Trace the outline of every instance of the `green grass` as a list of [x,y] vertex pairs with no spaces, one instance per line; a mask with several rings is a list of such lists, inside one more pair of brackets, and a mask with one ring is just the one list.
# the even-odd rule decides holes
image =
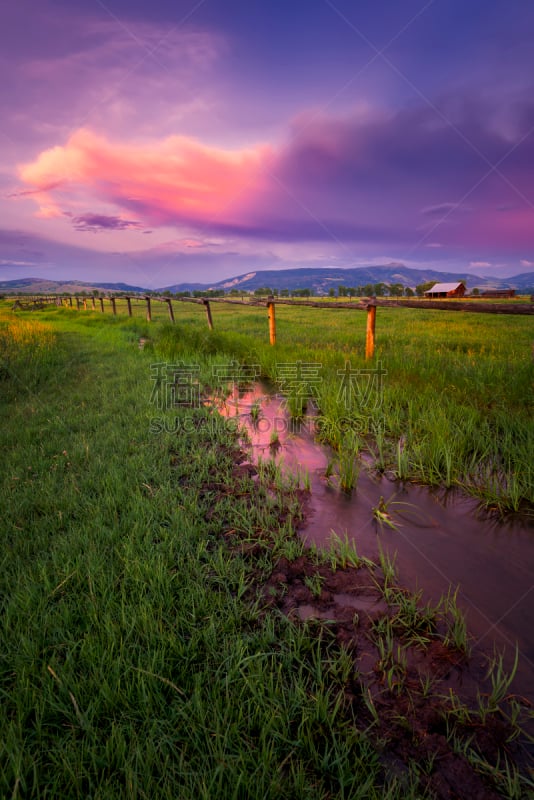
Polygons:
[[[223,355],[260,367],[262,375],[276,381],[280,366],[299,362],[317,365],[322,383],[313,386],[322,438],[342,453],[347,431],[360,435],[378,470],[388,470],[402,479],[462,489],[478,497],[483,504],[502,513],[509,511],[531,513],[534,502],[534,470],[531,455],[534,450],[534,363],[532,357],[532,323],[530,317],[475,315],[415,309],[377,309],[377,351],[373,363],[364,361],[365,313],[355,310],[321,310],[280,306],[277,312],[277,346],[269,347],[266,309],[214,305],[214,332],[208,332],[201,311],[184,304],[178,308],[176,326],[164,325],[157,334],[157,345],[169,358],[194,352]],[[384,372],[380,389],[366,376],[343,377],[344,370],[368,369],[379,364]]]
[[[258,481],[236,471],[236,435],[229,426],[218,424],[207,407],[158,410],[151,402],[151,364],[163,360],[198,365],[198,380],[212,391],[217,383],[212,369],[229,363],[260,364],[263,373],[273,375],[276,363],[317,360],[321,351],[297,339],[313,335],[294,320],[292,346],[268,348],[264,309],[245,309],[249,322],[241,335],[224,307],[215,319],[220,329],[208,333],[201,310],[193,307],[176,326],[66,309],[20,314],[0,313],[0,420],[2,523],[0,558],[0,796],[19,798],[424,798],[417,767],[407,764],[400,775],[387,771],[383,757],[384,745],[372,732],[379,715],[371,695],[363,689],[361,703],[349,702],[345,688],[356,680],[351,661],[324,624],[296,623],[265,607],[258,593],[279,559],[313,558],[293,531],[300,512],[295,483],[284,481],[274,465],[262,464]],[[394,695],[401,692],[406,673],[405,649],[391,637],[405,630],[419,647],[432,633],[434,612],[396,587],[393,564],[382,556],[383,591],[395,605],[392,621],[375,635],[385,685]],[[373,567],[340,539],[334,540],[331,553],[323,556],[333,569]],[[465,632],[451,601],[447,610],[452,643],[460,648]],[[307,583],[313,598],[322,593],[323,575],[318,567]],[[492,690],[497,700],[508,685],[499,664]],[[346,355],[333,349],[324,366],[335,370]],[[462,747],[455,725],[463,707],[457,702],[448,721]],[[523,780],[515,770],[509,780],[521,788]],[[498,769],[493,781],[504,782],[508,772]],[[166,422],[153,434],[155,417]],[[474,764],[481,756],[474,748],[469,755]],[[352,420],[362,416],[361,409],[351,409]],[[143,350],[137,346],[140,336],[148,340]],[[497,769],[486,760],[484,770]]]
[[[258,567],[226,546],[224,534],[246,524],[254,531],[272,531],[283,541],[296,541],[287,521],[283,528],[277,518],[284,498],[233,476],[235,437],[220,427],[216,436],[201,425],[186,435],[148,434],[151,415],[149,368],[153,355],[137,348],[136,338],[147,331],[136,321],[76,319],[70,311],[47,314],[54,322],[54,370],[44,357],[42,381],[26,380],[24,359],[10,365],[0,383],[2,527],[0,677],[0,796],[18,798],[158,798],[419,797],[402,781],[386,776],[375,745],[355,724],[338,678],[340,653],[329,640],[276,614],[262,614],[250,586]],[[268,575],[273,563],[267,551],[264,568]],[[203,409],[189,413],[207,419]]]
[[[358,473],[350,474],[352,461],[346,445],[348,434],[360,436],[378,471],[390,471],[401,479],[461,489],[477,497],[483,505],[500,513],[513,512],[534,514],[534,370],[531,317],[472,314],[421,309],[379,308],[377,312],[377,343],[375,359],[370,363],[364,360],[366,313],[358,310],[301,308],[281,305],[277,310],[277,346],[269,346],[267,315],[265,307],[238,307],[212,302],[215,331],[208,331],[203,306],[175,301],[176,326],[166,323],[166,304],[152,302],[153,318],[162,324],[143,325],[144,301],[135,301],[131,323],[152,332],[159,353],[170,359],[177,357],[194,362],[200,353],[222,363],[235,359],[242,364],[257,365],[262,375],[276,382],[281,365],[301,363],[316,365],[321,382],[313,385],[313,396],[319,408],[321,437],[341,453],[342,473],[347,472],[347,484],[355,485]],[[368,378],[343,375],[345,370],[369,369],[379,364],[386,374],[372,386]],[[287,387],[288,403],[295,414],[302,413],[303,387]],[[103,316],[98,312],[62,312],[96,322]],[[125,301],[117,301],[119,314],[126,314]]]

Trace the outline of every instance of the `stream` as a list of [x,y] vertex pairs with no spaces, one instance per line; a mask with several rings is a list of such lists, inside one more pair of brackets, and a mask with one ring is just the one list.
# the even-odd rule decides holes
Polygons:
[[[307,481],[311,490],[310,505],[306,523],[299,533],[305,542],[328,548],[331,531],[354,542],[359,554],[378,562],[380,547],[395,559],[399,583],[412,591],[422,590],[424,601],[437,602],[442,595],[458,587],[458,605],[465,614],[470,635],[472,658],[505,651],[505,667],[512,669],[517,644],[519,651],[518,669],[511,689],[534,705],[534,526],[523,520],[501,521],[481,514],[475,499],[453,490],[436,490],[376,474],[362,462],[355,490],[349,494],[339,489],[336,480],[324,477],[334,453],[314,440],[312,416],[299,426],[289,419],[281,397],[272,394],[267,387],[257,384],[246,392],[236,392],[217,408],[223,416],[238,417],[247,434],[253,463],[274,459],[286,471]],[[378,523],[373,514],[383,497],[391,525]],[[262,410],[256,422],[252,418],[251,409],[259,404]],[[273,430],[278,434],[279,446],[270,446]]]

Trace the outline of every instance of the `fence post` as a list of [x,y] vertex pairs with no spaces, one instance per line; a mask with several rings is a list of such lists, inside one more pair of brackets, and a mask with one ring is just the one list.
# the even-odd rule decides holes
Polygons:
[[80,310],[80,302],[78,297],[76,296],[75,298],[76,302],[76,306],[77,310]]
[[116,307],[116,301],[115,297],[111,297],[110,300],[111,300],[113,315],[115,315],[117,314]]
[[274,298],[270,296],[267,303],[269,323],[269,328],[270,344],[275,346],[276,342],[276,326],[275,309]]
[[69,296],[69,301],[71,309],[73,307],[72,296]]
[[146,316],[147,321],[149,322],[152,320],[151,311],[151,301],[149,296],[145,296],[146,303],[147,307]]
[[375,344],[376,311],[376,305],[371,303],[367,305],[367,317],[366,340],[366,350],[365,355],[366,361],[374,357]]
[[100,297],[99,299],[101,308],[101,312],[104,313],[104,301],[103,297]]
[[172,302],[170,298],[167,298],[165,302],[168,304],[168,309],[170,321],[175,324],[175,322],[174,314],[172,306]]
[[131,299],[128,295],[126,298],[128,310],[128,316],[131,317],[132,317],[132,312]]
[[207,319],[208,325],[209,330],[213,330],[213,322],[209,300],[205,298],[203,298],[202,302],[203,302],[206,312]]
[[87,310],[87,302],[86,298],[83,298],[83,304],[84,310]]
[[94,295],[92,298],[92,309],[95,310],[96,310],[96,303]]

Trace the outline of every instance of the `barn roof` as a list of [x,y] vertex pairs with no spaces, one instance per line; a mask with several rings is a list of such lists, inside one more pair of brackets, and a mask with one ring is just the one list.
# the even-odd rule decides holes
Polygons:
[[458,282],[442,283],[437,283],[425,293],[444,293],[450,292],[456,290],[459,286],[464,285],[462,281]]

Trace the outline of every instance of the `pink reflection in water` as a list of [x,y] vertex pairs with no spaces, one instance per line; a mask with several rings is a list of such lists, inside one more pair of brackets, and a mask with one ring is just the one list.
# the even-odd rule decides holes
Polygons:
[[[325,473],[334,453],[314,441],[314,416],[306,418],[301,426],[289,419],[281,397],[271,395],[266,387],[259,384],[249,391],[232,395],[216,407],[223,416],[239,418],[246,432],[253,462],[273,459],[291,474],[307,475],[311,488],[310,516],[300,534],[306,542],[327,547],[332,531],[355,542],[359,554],[378,561],[380,546],[391,556],[395,555],[400,583],[413,590],[422,589],[424,598],[435,602],[451,588],[459,587],[458,600],[466,615],[469,629],[475,640],[472,652],[492,652],[494,645],[501,651],[506,648],[506,664],[512,667],[516,641],[520,652],[518,673],[512,689],[534,702],[534,528],[521,521],[502,522],[479,514],[477,501],[456,491],[435,490],[377,475],[362,466],[356,488],[350,495],[340,491],[335,480],[326,479]],[[372,514],[381,497],[385,500],[394,528],[378,524]],[[272,438],[276,434],[278,446],[272,447]]]

